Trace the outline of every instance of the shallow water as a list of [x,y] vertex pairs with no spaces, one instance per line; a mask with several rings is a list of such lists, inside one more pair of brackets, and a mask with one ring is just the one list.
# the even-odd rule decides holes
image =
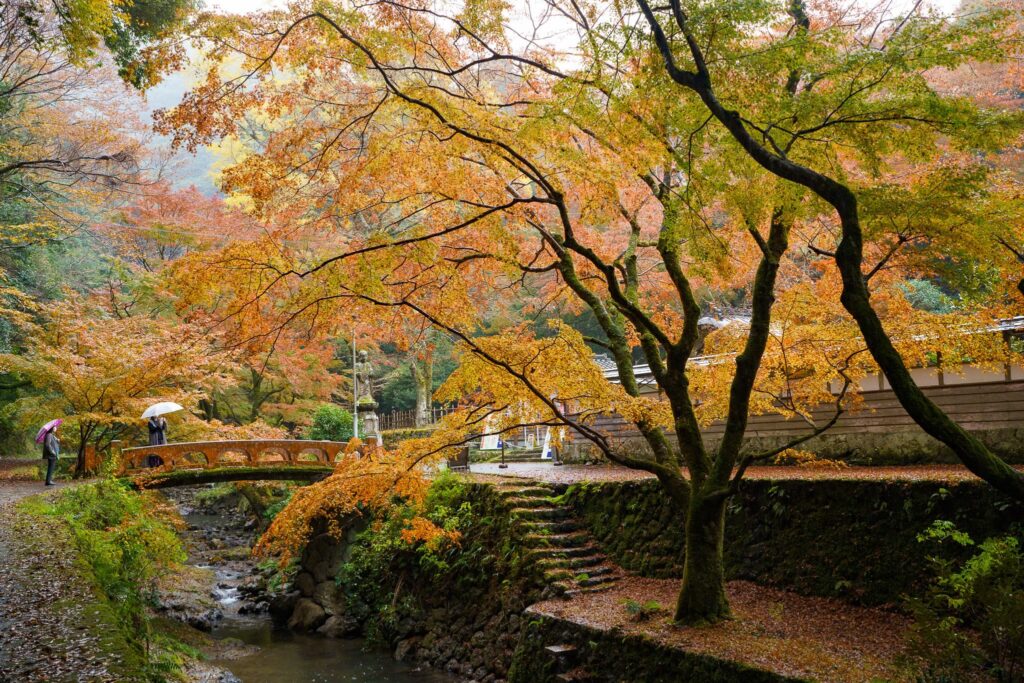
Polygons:
[[259,653],[229,661],[221,660],[216,664],[229,670],[246,683],[453,683],[456,678],[429,668],[418,669],[395,661],[388,653],[365,648],[363,640],[340,640],[273,630],[267,622],[233,623],[227,620],[211,634],[216,638],[236,638],[246,643],[259,646]]
[[[251,572],[251,561],[196,563],[200,567],[213,570],[216,578],[210,594],[217,601],[223,616],[211,634],[214,638],[223,639],[231,638],[259,648],[258,652],[235,659],[215,659],[212,663],[230,671],[245,683],[453,683],[459,679],[451,675],[427,668],[396,662],[389,652],[368,648],[363,640],[332,639],[316,635],[297,634],[286,630],[273,629],[268,615],[246,615],[238,612],[242,602],[237,585]],[[229,514],[215,515],[191,509],[188,504],[179,503],[179,510],[190,526],[190,531],[185,533],[195,542],[201,542],[198,534],[209,530],[227,545],[244,545],[251,540],[251,533],[241,530],[245,519]]]

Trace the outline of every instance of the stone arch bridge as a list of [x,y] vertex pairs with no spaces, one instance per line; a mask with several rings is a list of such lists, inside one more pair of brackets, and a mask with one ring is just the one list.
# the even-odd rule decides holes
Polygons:
[[242,441],[216,441],[176,443],[167,445],[120,448],[116,442],[111,451],[120,451],[120,476],[129,480],[138,488],[162,488],[207,483],[248,480],[294,480],[312,482],[327,477],[341,457],[357,457],[359,454],[346,455],[346,442],[289,440],[246,440]]

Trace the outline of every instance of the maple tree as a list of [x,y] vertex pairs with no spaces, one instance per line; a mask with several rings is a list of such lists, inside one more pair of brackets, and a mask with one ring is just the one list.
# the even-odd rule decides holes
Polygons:
[[[109,55],[117,66],[120,77],[132,85],[142,88],[155,84],[167,70],[180,65],[183,56],[180,45],[169,39],[182,28],[189,17],[199,6],[192,0],[137,0],[127,3],[110,0],[88,0],[40,2],[33,0],[10,0],[4,4],[0,30],[4,50],[9,54],[30,50],[46,52],[52,66],[59,70],[65,64],[82,68],[102,56]],[[29,84],[38,77],[11,76],[10,72],[0,71],[4,78],[3,92],[25,87],[37,88],[38,84]]]
[[[892,169],[878,158],[878,151],[911,157],[923,144],[944,148],[996,151],[1019,135],[1020,115],[971,107],[960,98],[945,96],[929,87],[925,77],[926,70],[957,67],[969,61],[1007,61],[1018,41],[1002,12],[980,12],[954,23],[919,12],[917,6],[887,27],[869,12],[862,13],[854,36],[862,39],[840,52],[824,50],[829,29],[827,12],[815,27],[802,3],[789,7],[793,29],[772,41],[776,47],[790,46],[799,57],[774,66],[775,78],[765,78],[783,98],[781,103],[761,92],[756,99],[741,90],[717,91],[730,77],[728,68],[720,67],[700,36],[726,17],[713,10],[697,18],[678,0],[656,10],[645,0],[637,0],[670,80],[694,95],[751,159],[772,175],[805,189],[834,209],[841,234],[831,255],[842,278],[842,301],[904,408],[926,432],[948,445],[971,470],[1010,495],[1024,499],[1024,476],[1004,463],[979,440],[946,416],[918,387],[878,313],[865,272],[865,222],[858,191]],[[725,54],[751,51],[750,39],[718,41],[713,49]],[[829,146],[851,138],[858,142],[849,158],[832,153]],[[845,67],[847,76],[836,90],[835,70]],[[780,19],[778,7],[760,19]],[[795,106],[793,93],[807,93]],[[872,143],[871,137],[885,134],[889,138]],[[854,57],[860,62],[854,70],[849,66]]]
[[102,303],[84,296],[71,294],[63,301],[50,304],[43,320],[26,331],[27,347],[23,353],[0,355],[3,370],[25,378],[44,393],[20,398],[4,408],[14,413],[28,430],[56,417],[65,417],[65,434],[70,430],[78,453],[76,474],[84,474],[86,445],[93,444],[101,451],[127,430],[141,426],[140,414],[152,403],[162,400],[173,400],[192,410],[209,383],[226,381],[220,374],[224,360],[211,350],[203,330],[172,320],[144,315],[113,315]]
[[180,190],[173,189],[167,181],[158,181],[144,187],[132,198],[132,202],[116,210],[107,222],[102,222],[94,227],[111,241],[114,253],[122,260],[147,272],[157,272],[192,251],[212,248],[234,237],[241,237],[251,225],[240,212],[229,210],[220,198],[206,196],[193,186]]
[[229,323],[219,325],[216,295],[207,288],[201,300],[192,295],[196,287],[205,287],[206,280],[192,278],[193,264],[205,262],[207,253],[229,243],[243,243],[259,238],[264,229],[239,210],[227,206],[222,198],[204,195],[193,187],[177,191],[164,181],[148,185],[136,200],[114,213],[111,220],[97,226],[130,272],[125,275],[136,295],[133,301],[120,303],[121,308],[136,305],[141,297],[147,306],[167,310],[188,323],[216,331],[217,345],[230,352],[232,382],[210,388],[198,404],[205,419],[240,424],[266,420],[292,427],[306,423],[316,406],[341,390],[347,379],[335,369],[334,349],[328,344],[310,344],[307,331],[294,327],[268,334],[255,334],[253,327]]
[[[679,2],[653,10],[646,4],[550,3],[580,38],[571,53],[513,40],[502,3],[469,2],[461,13],[383,1],[354,11],[327,5],[225,20],[206,27],[218,40],[206,55],[213,65],[205,82],[159,119],[163,130],[190,146],[247,133],[249,121],[262,121],[259,139],[224,176],[224,189],[244,197],[271,228],[266,239],[227,246],[194,270],[243,329],[330,326],[336,317],[383,321],[396,309],[413,312],[461,343],[463,362],[437,396],[464,406],[433,438],[461,444],[469,433],[500,432],[527,424],[572,427],[613,462],[655,474],[685,523],[687,552],[676,620],[695,623],[727,617],[722,558],[725,507],[749,465],[772,458],[821,433],[855,403],[859,380],[880,366],[912,416],[956,451],[973,470],[1007,492],[1019,494],[1021,477],[935,410],[912,381],[907,366],[972,359],[980,363],[1004,363],[1009,352],[995,335],[977,334],[1007,310],[1006,290],[984,293],[951,314],[913,310],[901,285],[908,274],[938,275],[947,248],[967,260],[976,244],[992,245],[991,210],[1019,219],[1013,182],[976,159],[1011,143],[1021,131],[1021,117],[937,92],[923,75],[933,70],[1007,59],[1004,15],[985,13],[952,23],[914,10],[906,17],[807,3],[705,3],[687,12]],[[480,337],[480,323],[492,306],[527,289],[541,302],[593,315],[602,335],[588,339],[563,324],[539,334],[520,324]],[[809,421],[807,432],[769,453],[745,449],[748,416],[769,410]],[[750,323],[725,327],[704,339],[699,326],[703,303],[731,296],[750,306]],[[624,448],[591,426],[588,418],[610,409],[636,425],[647,449]],[[620,383],[610,386],[593,360],[588,343],[605,347],[615,364]],[[394,461],[397,472],[446,451],[432,441]],[[644,393],[633,372],[638,349],[665,400]],[[700,428],[718,418],[726,424],[721,442],[708,444]],[[814,424],[809,408],[824,402],[834,404],[833,419]],[[331,499],[313,488],[298,520]],[[243,76],[228,77],[219,65],[241,55]],[[808,164],[840,169],[846,185],[810,170]],[[696,71],[682,71],[672,55],[688,49]],[[694,361],[699,343],[713,358]],[[658,20],[674,22],[670,37]]]
[[8,249],[47,243],[89,226],[106,208],[126,200],[160,162],[160,156],[145,147],[147,134],[138,114],[141,99],[132,95],[103,60],[71,57],[60,35],[60,20],[51,12],[35,17],[31,3],[12,2],[0,6],[0,195],[3,199],[0,239]]

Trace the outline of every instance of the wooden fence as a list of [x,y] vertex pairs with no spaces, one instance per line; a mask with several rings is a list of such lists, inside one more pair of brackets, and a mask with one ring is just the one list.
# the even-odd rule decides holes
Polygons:
[[425,426],[435,424],[443,417],[453,411],[450,406],[432,407],[427,425],[416,425],[416,410],[408,410],[395,411],[379,415],[380,429],[383,431],[414,428],[418,426]]

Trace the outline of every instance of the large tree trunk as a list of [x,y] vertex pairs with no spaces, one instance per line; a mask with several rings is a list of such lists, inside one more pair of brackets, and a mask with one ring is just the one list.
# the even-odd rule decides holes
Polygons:
[[1017,471],[1000,458],[975,436],[964,429],[924,394],[913,378],[902,357],[892,342],[870,300],[870,293],[862,273],[863,254],[862,236],[856,199],[852,192],[844,188],[846,202],[833,201],[842,222],[843,236],[835,255],[835,261],[842,277],[843,286],[841,302],[857,323],[869,351],[889,382],[895,395],[904,409],[926,433],[950,447],[969,470],[1004,493],[1024,502],[1024,474]]
[[686,545],[682,588],[678,598],[675,616],[675,622],[689,624],[705,624],[714,623],[730,617],[730,610],[724,587],[724,568],[723,557],[726,498],[720,497],[712,501],[701,498],[695,492],[689,507],[685,530]]

